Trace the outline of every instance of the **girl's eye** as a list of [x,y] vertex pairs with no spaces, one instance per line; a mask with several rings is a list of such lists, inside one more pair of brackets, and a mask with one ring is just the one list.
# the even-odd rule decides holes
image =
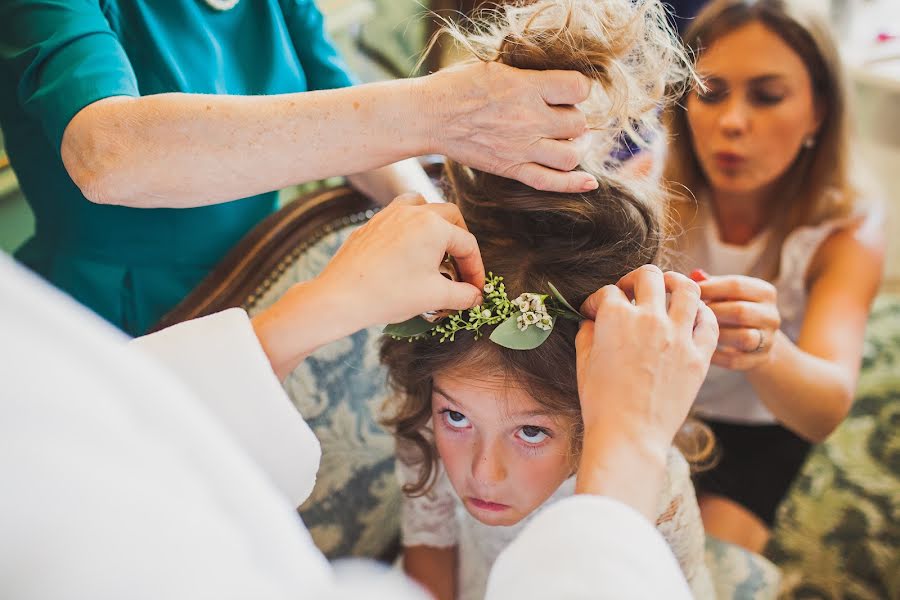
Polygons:
[[469,426],[469,421],[467,417],[461,413],[453,410],[446,409],[440,412],[442,412],[445,423],[453,428],[459,429],[463,429]]
[[550,437],[545,430],[539,427],[533,426],[523,426],[516,435],[523,441],[530,444],[538,444]]

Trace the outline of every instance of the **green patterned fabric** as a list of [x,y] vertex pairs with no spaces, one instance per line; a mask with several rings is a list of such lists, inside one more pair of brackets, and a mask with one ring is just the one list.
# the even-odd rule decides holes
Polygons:
[[765,554],[783,570],[782,598],[831,599],[847,598],[881,600],[900,597],[900,299],[884,297],[877,302],[869,322],[862,370],[855,403],[848,418],[827,441],[815,448],[778,512],[772,541]]
[[720,600],[773,600],[777,598],[781,577],[780,570],[768,560],[757,554],[750,552],[732,544],[707,536],[705,552],[705,559],[713,580],[716,598]]

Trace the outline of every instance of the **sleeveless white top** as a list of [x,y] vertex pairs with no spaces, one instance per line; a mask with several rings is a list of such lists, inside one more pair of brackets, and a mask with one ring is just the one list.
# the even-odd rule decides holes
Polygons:
[[[720,240],[717,224],[707,204],[702,201],[698,207],[697,219],[680,244],[676,260],[677,269],[687,274],[695,269],[702,269],[711,275],[745,275],[763,278],[771,260],[765,256],[772,234],[770,230],[763,231],[747,245],[731,245]],[[792,341],[797,342],[806,310],[807,298],[806,281],[810,263],[823,242],[836,230],[851,223],[853,217],[826,221],[817,225],[800,227],[789,233],[781,247],[779,275],[773,283],[777,291],[777,304],[781,317],[781,330]],[[716,420],[749,424],[772,424],[776,422],[774,415],[765,407],[742,372],[711,365],[707,378],[698,394],[694,407],[695,414]]]

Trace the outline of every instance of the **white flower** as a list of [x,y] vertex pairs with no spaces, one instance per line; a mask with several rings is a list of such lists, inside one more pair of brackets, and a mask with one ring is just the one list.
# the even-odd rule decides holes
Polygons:
[[520,315],[517,319],[517,326],[521,331],[525,331],[528,327],[528,324],[525,324],[524,321],[523,316]]
[[483,288],[483,292],[486,294],[490,294],[490,293],[494,292],[494,288],[493,284],[489,283],[486,283]]
[[526,312],[522,314],[524,322],[528,325],[531,325],[537,323],[539,319],[539,317],[536,313],[532,312]]
[[543,312],[543,304],[541,298],[538,296],[536,296],[531,299],[530,307],[532,311]]
[[541,317],[540,321],[536,323],[537,327],[545,331],[548,331],[552,329],[552,318],[548,315],[544,315],[546,316]]

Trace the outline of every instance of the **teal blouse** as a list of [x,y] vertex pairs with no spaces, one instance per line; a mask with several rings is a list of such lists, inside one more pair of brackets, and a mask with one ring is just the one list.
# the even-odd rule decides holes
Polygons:
[[180,301],[251,227],[275,209],[276,191],[215,206],[190,209],[140,209],[94,204],[85,199],[69,177],[61,161],[60,146],[65,127],[79,110],[99,99],[119,95],[135,97],[170,92],[247,95],[274,94],[348,86],[354,82],[323,28],[323,17],[312,0],[243,0],[224,13],[212,9],[202,0],[3,0],[0,4],[0,120],[10,161],[36,218],[36,234],[16,252],[21,261],[131,335],[141,334]]

